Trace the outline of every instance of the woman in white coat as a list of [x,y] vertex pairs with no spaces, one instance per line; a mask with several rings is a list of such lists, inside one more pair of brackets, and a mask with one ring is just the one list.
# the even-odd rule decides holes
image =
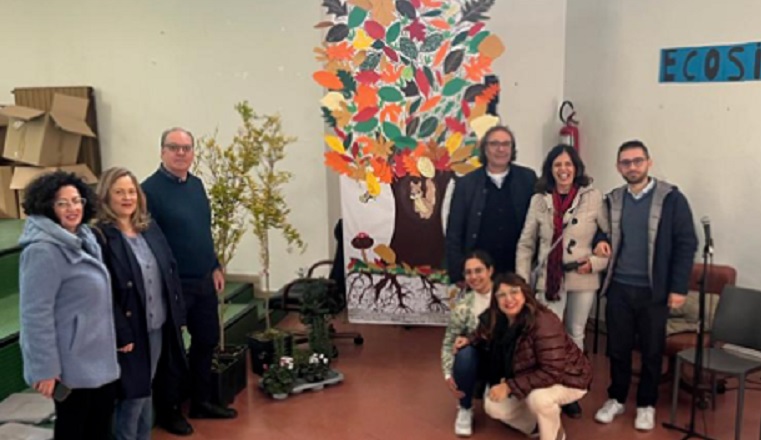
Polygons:
[[[569,145],[557,145],[548,154],[542,166],[542,175],[536,184],[537,192],[533,196],[517,248],[516,263],[516,273],[525,279],[534,279],[538,299],[557,315],[564,323],[566,330],[576,345],[583,350],[584,334],[586,323],[600,283],[599,272],[607,268],[607,259],[593,255],[594,243],[598,230],[607,234],[609,227],[601,191],[591,187],[591,179],[585,173],[585,167],[576,150]],[[572,408],[569,415],[578,415]]]

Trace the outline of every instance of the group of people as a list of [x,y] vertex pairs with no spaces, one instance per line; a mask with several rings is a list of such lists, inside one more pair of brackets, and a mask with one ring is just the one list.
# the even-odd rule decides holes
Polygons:
[[[149,440],[154,416],[158,424],[176,435],[189,435],[194,431],[180,409],[189,378],[191,393],[190,418],[234,418],[236,410],[212,403],[211,388],[212,357],[220,336],[216,296],[224,290],[224,273],[218,262],[212,241],[210,206],[202,181],[188,172],[193,164],[194,140],[191,133],[181,128],[170,128],[161,135],[161,167],[141,184],[127,168],[110,168],[103,173],[95,191],[73,174],[60,171],[40,176],[26,188],[23,208],[28,217],[19,243],[24,247],[20,257],[20,335],[25,380],[43,395],[55,398],[55,439],[103,440],[114,434],[118,440]],[[189,356],[185,355],[182,327],[192,336]]]
[[636,140],[623,143],[618,149],[616,168],[627,183],[604,196],[594,188],[576,149],[559,144],[546,155],[539,179],[533,170],[513,163],[517,152],[514,133],[506,126],[496,126],[487,131],[478,145],[484,166],[459,179],[455,184],[447,227],[447,267],[451,282],[461,283],[467,290],[452,308],[441,351],[442,368],[446,383],[459,401],[454,434],[470,437],[473,427],[473,398],[483,396],[486,414],[530,436],[544,440],[565,439],[560,413],[576,418],[583,416],[579,401],[587,392],[592,380],[592,367],[583,350],[585,327],[598,290],[606,296],[607,354],[610,360],[610,383],[607,400],[594,416],[596,421],[607,425],[624,412],[632,373],[632,355],[637,337],[643,366],[637,390],[635,428],[641,431],[653,430],[669,308],[678,308],[684,303],[697,243],[691,210],[685,196],[673,185],[648,175],[653,162],[646,144]]

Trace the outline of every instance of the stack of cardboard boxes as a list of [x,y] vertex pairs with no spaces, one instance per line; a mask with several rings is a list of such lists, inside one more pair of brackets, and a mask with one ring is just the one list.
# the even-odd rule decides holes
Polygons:
[[[89,99],[58,93],[52,93],[52,101],[48,108],[36,108],[22,105],[16,92],[16,105],[0,108],[0,135],[4,142],[0,141],[1,150],[4,163],[0,165],[0,218],[25,218],[21,208],[24,188],[33,180],[42,174],[59,169],[75,173],[90,185],[96,183],[97,179],[91,167],[84,163],[77,163],[83,138],[96,138],[95,133],[86,121],[89,105],[94,105]],[[36,107],[48,107],[42,103]]]

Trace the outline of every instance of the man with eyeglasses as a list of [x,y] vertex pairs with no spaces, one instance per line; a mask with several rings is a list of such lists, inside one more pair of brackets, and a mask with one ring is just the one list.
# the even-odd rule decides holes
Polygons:
[[463,258],[466,253],[476,249],[486,251],[494,261],[495,273],[514,272],[517,243],[523,227],[537,177],[532,169],[515,164],[516,152],[515,136],[509,128],[499,125],[489,129],[482,138],[479,145],[480,159],[482,167],[456,180],[449,212],[446,236],[446,261],[451,283],[463,282]]
[[[202,181],[189,172],[194,160],[194,138],[189,131],[176,127],[165,130],[161,137],[161,164],[158,170],[142,184],[150,214],[161,228],[174,254],[181,280],[187,316],[187,329],[191,336],[189,363],[191,378],[191,403],[189,417],[194,418],[233,418],[237,416],[236,410],[211,403],[211,371],[213,354],[219,340],[219,318],[217,312],[217,295],[224,291],[224,274],[215,253],[211,230],[211,213],[209,201]],[[180,383],[172,380],[178,378],[179,374],[169,374],[165,377],[159,378],[157,373],[155,400],[158,425],[170,432],[178,435],[189,435],[194,431],[179,409],[182,399]]]
[[602,244],[600,250],[603,255],[610,256],[608,272],[602,290],[607,296],[606,314],[607,338],[607,351],[610,362],[611,383],[608,389],[608,399],[596,414],[596,421],[606,424],[624,412],[632,371],[632,354],[636,337],[639,341],[642,368],[636,396],[637,412],[634,425],[636,430],[647,431],[654,429],[656,404],[666,337],[666,325],[670,308],[678,308],[684,303],[697,244],[691,210],[685,197],[674,185],[648,176],[652,161],[647,148],[641,141],[633,140],[621,145],[618,151],[617,168],[627,184],[612,191],[607,198],[611,224],[610,245]]

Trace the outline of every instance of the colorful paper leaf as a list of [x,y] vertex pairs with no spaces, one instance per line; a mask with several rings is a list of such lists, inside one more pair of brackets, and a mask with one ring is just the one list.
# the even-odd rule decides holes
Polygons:
[[429,34],[425,39],[419,51],[423,53],[428,53],[436,51],[442,43],[444,39],[443,35],[439,33]]
[[335,136],[329,135],[325,137],[325,141],[329,148],[336,152],[340,154],[345,154],[345,150],[342,140]]
[[358,83],[365,84],[374,84],[380,80],[380,76],[376,71],[362,71],[356,74],[355,78]]
[[383,108],[380,113],[380,120],[384,122],[389,121],[389,122],[398,123],[403,108],[399,105],[394,103],[387,103]]
[[371,159],[371,165],[373,169],[373,173],[377,176],[381,183],[391,184],[393,177],[393,173],[390,166],[384,158],[379,157],[375,157]]
[[378,118],[373,118],[367,121],[359,123],[354,126],[354,130],[359,133],[367,133],[372,131],[376,129],[378,125]]
[[430,98],[421,105],[419,110],[421,113],[425,113],[429,111],[435,107],[441,101],[442,97],[439,95]]
[[332,169],[339,174],[347,176],[351,174],[351,169],[350,162],[345,159],[343,155],[335,151],[328,151],[324,153],[325,161],[325,165]]
[[378,92],[376,88],[370,85],[364,84],[360,84],[357,89],[354,101],[357,105],[360,111],[366,108],[371,107],[378,107]]
[[382,259],[384,263],[389,264],[396,264],[396,254],[393,249],[392,249],[387,245],[383,244],[379,244],[373,249],[376,254]]
[[414,42],[410,39],[406,37],[401,37],[399,40],[399,45],[401,53],[403,54],[411,60],[415,60],[418,55],[418,50]]
[[396,7],[399,13],[403,16],[409,19],[414,20],[417,16],[417,12],[415,8],[409,1],[405,0],[396,0]]
[[425,41],[426,37],[426,28],[424,24],[417,20],[415,20],[409,25],[404,29],[409,33],[411,40],[416,40],[421,42]]
[[417,69],[415,73],[415,80],[421,93],[427,97],[430,93],[430,83],[428,78],[423,70],[424,69]]
[[468,46],[469,50],[470,53],[474,53],[478,52],[478,48],[482,41],[489,35],[489,31],[484,31],[480,32],[475,36],[473,38],[470,42]]
[[362,24],[367,16],[368,15],[368,11],[360,7],[354,7],[349,15],[348,20],[348,24],[349,28],[355,28]]
[[419,132],[419,138],[425,138],[433,134],[436,129],[438,125],[438,120],[434,115],[425,119],[421,125]]
[[325,38],[325,41],[330,42],[339,42],[343,40],[348,36],[349,32],[349,28],[346,24],[340,23],[330,28]]
[[394,144],[398,147],[402,149],[411,149],[417,147],[417,142],[414,138],[407,136],[403,136],[394,140]]
[[378,95],[383,101],[390,102],[398,102],[403,100],[403,95],[397,88],[393,87],[383,87],[379,90]]
[[328,14],[333,14],[338,17],[347,15],[347,8],[345,3],[343,3],[339,0],[323,0],[322,5],[327,8]]
[[444,71],[446,74],[454,72],[460,67],[463,61],[464,57],[464,50],[461,49],[450,52],[446,57],[444,63]]
[[369,20],[364,23],[364,28],[367,34],[372,38],[376,40],[380,40],[384,38],[386,34],[385,28],[379,23],[373,20]]
[[396,15],[393,0],[369,0],[372,5],[371,12],[373,19],[385,27],[387,27],[395,21]]
[[377,177],[372,173],[366,172],[366,182],[368,190],[369,195],[374,197],[379,195],[381,191],[380,183]]
[[464,3],[462,10],[462,15],[460,19],[460,23],[467,21],[474,22],[479,22],[490,18],[485,15],[491,8],[494,4],[496,0],[471,0]]
[[449,137],[446,142],[445,146],[447,150],[450,155],[456,151],[460,146],[462,142],[463,137],[461,133],[455,133]]
[[454,78],[446,83],[442,91],[442,95],[447,97],[452,96],[458,93],[467,85],[466,81],[460,78]]
[[390,122],[384,122],[382,125],[383,132],[386,138],[393,140],[398,138],[402,136],[401,131],[397,125]]
[[377,114],[379,109],[376,107],[367,107],[355,114],[352,120],[356,122],[364,122],[368,121],[373,118]]
[[482,55],[491,59],[495,59],[501,56],[504,52],[505,48],[502,42],[499,37],[493,34],[491,34],[484,38],[481,42],[478,47],[478,52]]
[[320,85],[328,89],[333,90],[342,90],[344,86],[341,80],[338,75],[332,72],[326,71],[318,71],[313,74],[313,79]]
[[389,45],[390,44],[396,41],[396,39],[400,36],[401,30],[401,23],[397,22],[395,23],[389,27],[386,33],[386,41]]

